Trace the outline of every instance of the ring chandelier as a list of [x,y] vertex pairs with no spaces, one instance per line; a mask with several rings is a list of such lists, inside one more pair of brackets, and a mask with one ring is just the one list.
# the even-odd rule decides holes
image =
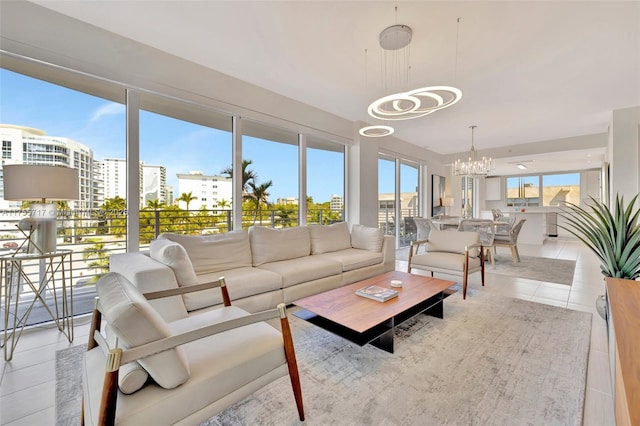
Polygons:
[[[387,121],[407,120],[422,117],[444,108],[450,107],[460,101],[463,93],[458,88],[450,86],[429,86],[384,96],[370,104],[367,109],[368,115],[376,119]],[[394,25],[384,29],[380,34],[379,39],[380,47],[386,52],[399,51],[408,47],[412,39],[412,29],[405,25]],[[381,137],[390,135],[394,133],[394,128],[387,125],[369,125],[359,129],[359,134],[366,137]],[[394,70],[402,68],[399,63],[385,68]],[[407,84],[409,66],[408,61],[405,65],[407,80]],[[397,62],[400,54],[395,52],[392,56]],[[388,75],[383,75],[383,79],[393,81]],[[456,54],[457,52],[457,40],[456,42]],[[404,57],[408,58],[408,54]]]
[[462,97],[462,93],[459,89],[449,86],[431,86],[385,96],[371,103],[368,108],[368,113],[371,117],[383,120],[404,120],[416,118],[428,115],[438,110],[451,106],[460,101]]

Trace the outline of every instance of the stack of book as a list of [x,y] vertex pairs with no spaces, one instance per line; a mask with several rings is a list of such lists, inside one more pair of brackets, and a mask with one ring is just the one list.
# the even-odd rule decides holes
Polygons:
[[360,296],[372,299],[377,301],[384,302],[388,300],[398,296],[398,292],[395,290],[374,285],[371,285],[357,290],[355,293]]

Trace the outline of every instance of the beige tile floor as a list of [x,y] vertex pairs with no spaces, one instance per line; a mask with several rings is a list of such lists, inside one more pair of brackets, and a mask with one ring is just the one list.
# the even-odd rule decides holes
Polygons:
[[[603,293],[603,281],[595,256],[586,250],[582,244],[570,238],[548,239],[543,246],[519,245],[521,254],[535,256],[577,260],[573,286],[568,286],[491,274],[489,266],[485,290],[501,295],[560,306],[593,313],[591,341],[588,370],[584,424],[590,426],[614,425],[612,394],[608,366],[607,340],[605,322],[595,312],[594,302],[597,295]],[[70,345],[61,333],[50,327],[38,327],[24,333],[16,350],[13,360],[9,362],[1,361],[0,398],[0,425],[54,425],[55,352]],[[89,317],[82,317],[75,320],[75,344],[85,344],[87,339]],[[480,287],[478,273],[470,281],[472,287]],[[397,261],[396,269],[406,271],[406,261]]]

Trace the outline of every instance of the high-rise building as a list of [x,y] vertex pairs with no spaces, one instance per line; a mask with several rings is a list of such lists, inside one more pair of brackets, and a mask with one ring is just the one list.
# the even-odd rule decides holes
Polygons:
[[[221,200],[225,200],[228,202],[232,200],[232,179],[228,177],[216,175],[211,176],[205,175],[199,171],[192,171],[187,174],[177,174],[179,194],[191,193],[194,198],[189,204],[189,210],[198,210],[204,206],[208,209],[215,209]],[[179,204],[186,208],[186,203],[182,202]]]
[[[82,209],[97,208],[96,202],[101,191],[92,150],[85,145],[66,137],[47,135],[45,131],[39,129],[18,125],[0,124],[0,139],[2,143],[2,165],[19,164],[26,164],[56,166],[69,167],[78,170],[79,182],[79,200],[69,201],[69,208]],[[0,175],[0,189],[1,193],[0,208],[13,208],[20,207],[21,202],[4,200],[2,178]]]
[[104,199],[109,199],[119,197],[126,199],[126,186],[127,182],[126,175],[127,177],[126,168],[126,159],[112,158],[105,158],[102,162],[102,177],[104,184]]
[[[159,165],[149,165],[141,161],[139,168],[139,180],[140,208],[144,208],[148,201],[154,201],[158,200],[161,203],[169,204],[166,198],[166,167]],[[126,199],[127,178],[126,160],[119,158],[105,158],[102,163],[102,177],[104,181],[104,198],[111,198],[120,197]]]
[[152,201],[157,201],[161,203],[167,204],[166,193],[166,168],[163,166],[145,164],[141,162],[142,178],[141,182],[142,190],[140,193],[141,201],[141,208],[147,205],[147,202]]

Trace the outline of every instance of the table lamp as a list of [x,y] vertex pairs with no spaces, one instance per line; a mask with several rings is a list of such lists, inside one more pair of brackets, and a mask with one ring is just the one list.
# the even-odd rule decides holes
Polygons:
[[27,225],[31,227],[29,252],[42,254],[56,251],[57,223],[57,205],[51,201],[75,200],[79,199],[79,189],[78,170],[65,167],[34,165],[3,165],[4,199],[12,201],[37,201],[29,206],[30,221],[21,221],[22,226]]

